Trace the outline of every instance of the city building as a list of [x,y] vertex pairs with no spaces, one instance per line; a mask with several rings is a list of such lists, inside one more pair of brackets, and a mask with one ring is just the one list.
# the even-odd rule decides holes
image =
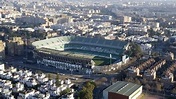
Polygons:
[[4,64],[0,61],[0,71],[3,71],[5,68]]
[[123,23],[130,23],[132,20],[132,18],[128,16],[123,16]]
[[69,23],[73,22],[73,21],[72,17],[65,14],[62,14],[62,16],[61,14],[57,20],[57,24]]
[[168,85],[174,82],[174,74],[176,67],[176,62],[173,62],[169,68],[167,68],[167,69],[163,74],[163,76],[161,80],[162,82],[163,83]]
[[69,23],[73,22],[73,21],[72,17],[65,14],[60,14],[62,15],[58,15],[47,17],[44,18],[46,22],[42,25],[45,26],[47,26],[48,27],[52,25],[58,24]]
[[161,82],[165,84],[170,84],[174,82],[174,77],[173,73],[167,73],[163,78],[162,76]]
[[121,81],[119,81],[114,84],[110,86],[104,90],[103,91],[103,99],[135,99],[140,96],[140,95],[142,92],[142,87],[143,86],[139,85],[133,83]]
[[13,37],[12,40],[8,40],[7,43],[7,51],[8,55],[12,56],[17,55],[23,55],[24,47],[24,42],[21,37]]
[[0,60],[4,60],[5,58],[5,43],[4,42],[0,40]]
[[142,76],[141,74],[140,76],[140,73],[149,67],[154,63],[155,63],[155,59],[151,58],[152,59],[149,59],[142,63],[136,66],[132,66],[128,68],[127,76],[131,77]]
[[171,44],[175,44],[176,42],[176,36],[171,36],[168,41],[170,45]]
[[21,24],[21,23],[25,25],[29,24],[34,25],[44,24],[45,22],[44,18],[43,18],[36,16],[22,16],[18,18],[17,17],[15,21],[17,21],[15,22]]
[[156,74],[157,70],[166,64],[166,60],[164,59],[160,59],[158,62],[154,63],[155,64],[151,66],[151,67],[144,71],[144,73],[143,77],[147,79],[148,80],[152,80],[156,79]]
[[174,53],[170,52],[168,53],[166,53],[163,57],[164,59],[169,60],[174,60]]

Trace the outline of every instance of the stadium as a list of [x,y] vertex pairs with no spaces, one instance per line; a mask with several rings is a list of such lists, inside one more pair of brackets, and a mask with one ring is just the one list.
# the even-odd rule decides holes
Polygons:
[[98,66],[99,67],[103,66],[108,65],[122,61],[122,58],[124,51],[128,50],[128,46],[129,46],[128,42],[116,40],[108,40],[100,38],[79,37],[77,37],[79,36],[60,36],[62,37],[58,37],[37,41],[32,43],[32,44],[34,48],[34,57],[37,61],[38,64],[43,64],[47,66],[49,65],[57,68],[71,70],[86,70],[86,73],[91,73],[94,67]]

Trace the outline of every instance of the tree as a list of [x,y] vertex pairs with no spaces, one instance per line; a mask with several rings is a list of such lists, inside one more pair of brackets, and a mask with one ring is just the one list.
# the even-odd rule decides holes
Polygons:
[[48,79],[51,79],[51,75],[49,73],[48,75]]
[[78,94],[79,99],[84,99],[84,98],[86,94],[86,90],[87,90],[84,86],[82,89]]
[[134,81],[134,82],[139,85],[141,85],[140,79],[139,81],[136,77]]
[[129,80],[126,76],[125,81],[128,82],[129,82]]
[[56,76],[56,79],[59,79],[60,78],[58,73]]
[[151,89],[152,88],[148,85],[150,84],[147,84],[144,86],[147,91]]
[[66,89],[62,91],[61,91],[60,95],[64,95],[70,93],[72,91],[70,90],[72,89],[68,88]]
[[94,84],[93,84],[90,82],[86,82],[86,84],[84,85],[82,89],[78,94],[79,99],[93,99],[93,91],[95,87]]
[[156,87],[156,88],[158,92],[162,91],[162,85],[161,84],[157,84]]
[[149,29],[148,32],[150,37],[154,36],[155,35],[155,31],[153,29]]
[[172,91],[173,94],[176,94],[176,89],[175,87]]
[[60,80],[59,79],[59,75],[57,73],[56,80],[56,85],[58,88],[61,84]]
[[129,82],[134,83],[134,80],[131,76],[129,79]]
[[97,87],[96,83],[93,81],[89,81],[93,86],[94,84],[95,89]]
[[143,54],[143,53],[139,45],[134,43],[129,44],[131,45],[131,47],[130,52],[132,57],[137,57],[138,58],[142,56]]
[[148,82],[146,78],[143,78],[142,83],[145,84]]
[[153,57],[158,57],[159,56],[159,52],[152,52],[151,55]]
[[95,87],[90,81],[88,82],[86,82],[85,87],[91,91],[93,91]]
[[155,30],[151,28],[151,29],[148,30],[149,36],[151,37],[155,35],[159,36],[161,34],[157,31],[153,31]]

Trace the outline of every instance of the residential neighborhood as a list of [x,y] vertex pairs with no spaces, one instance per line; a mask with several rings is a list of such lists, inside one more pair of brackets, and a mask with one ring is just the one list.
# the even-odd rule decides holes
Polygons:
[[[15,99],[48,99],[52,97],[60,97],[65,95],[61,94],[63,90],[70,89],[70,91],[66,96],[70,98],[68,99],[73,99],[74,89],[70,88],[75,84],[73,83],[72,83],[70,79],[60,80],[62,79],[50,79],[43,73],[40,74],[32,72],[33,71],[27,70],[18,70],[17,68],[11,67],[1,66],[0,73],[0,89],[2,97],[2,98]],[[58,87],[56,83],[56,82],[58,82],[55,80],[59,80],[60,85]],[[60,99],[65,99],[64,97]]]

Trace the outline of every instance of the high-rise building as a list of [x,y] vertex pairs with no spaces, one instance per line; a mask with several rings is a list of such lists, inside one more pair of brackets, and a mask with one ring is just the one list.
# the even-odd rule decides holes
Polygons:
[[45,22],[45,23],[41,25],[47,27],[48,27],[52,25],[58,24],[69,23],[73,22],[73,18],[72,17],[65,14],[62,14],[58,16],[46,17],[44,18]]
[[123,23],[128,23],[132,21],[132,18],[128,16],[124,16],[123,19]]
[[61,14],[59,18],[57,18],[57,24],[69,23],[73,22],[72,17],[65,14],[62,14],[62,16]]

